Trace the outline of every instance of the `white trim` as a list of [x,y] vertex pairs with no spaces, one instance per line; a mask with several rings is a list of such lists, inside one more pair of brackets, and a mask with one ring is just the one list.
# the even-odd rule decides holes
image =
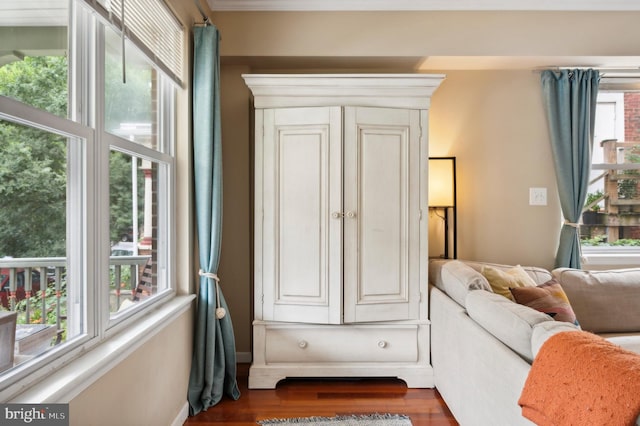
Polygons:
[[593,266],[597,267],[599,266],[634,267],[640,267],[640,247],[632,246],[582,246],[583,268],[586,269]]
[[189,411],[189,406],[188,401],[185,401],[184,405],[183,405],[178,414],[171,424],[171,426],[181,426],[184,424],[188,417]]
[[310,0],[206,0],[213,12],[226,11],[366,11],[370,10],[385,11],[640,11],[640,3],[636,0],[454,0]]
[[90,143],[94,140],[94,129],[75,122],[68,119],[37,108],[8,97],[0,96],[0,117],[10,121],[44,130],[71,138],[84,138]]
[[176,297],[158,309],[148,313],[143,320],[135,323],[120,333],[105,341],[49,376],[18,395],[13,396],[9,402],[18,403],[67,403],[120,363],[190,308],[195,295]]
[[640,79],[636,76],[632,76],[629,72],[625,75],[621,76],[607,76],[606,74],[601,78],[599,88],[600,91],[610,91],[614,92],[638,90],[640,89]]

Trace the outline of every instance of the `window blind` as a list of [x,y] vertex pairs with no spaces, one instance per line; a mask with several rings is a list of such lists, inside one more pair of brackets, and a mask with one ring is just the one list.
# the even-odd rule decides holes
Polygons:
[[[182,85],[182,79],[184,56],[185,30],[182,25],[162,0],[99,0],[85,0],[85,2],[125,33],[125,36],[135,44],[157,65],[178,83]],[[124,30],[122,28],[122,5],[124,1]]]

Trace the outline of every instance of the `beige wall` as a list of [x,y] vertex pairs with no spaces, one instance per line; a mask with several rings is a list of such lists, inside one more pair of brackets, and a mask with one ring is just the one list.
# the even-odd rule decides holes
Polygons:
[[159,333],[75,398],[69,404],[70,424],[80,426],[93,425],[113,426],[168,425],[174,420],[186,402],[186,393],[191,362],[191,351],[184,348],[191,348],[192,318],[191,312],[186,312],[174,320],[166,329]]
[[[561,218],[550,146],[542,104],[539,81],[540,75],[531,71],[447,71],[447,77],[433,97],[430,119],[430,156],[456,156],[458,200],[458,258],[517,264],[531,264],[552,268]],[[548,206],[529,206],[529,187],[546,187],[548,192]]]
[[261,57],[286,56],[309,57],[359,56],[371,57],[390,56],[394,57],[457,56],[532,56],[638,55],[639,51],[637,41],[640,37],[639,12],[390,12],[221,12],[213,14],[213,21],[222,33],[221,55],[236,57]]
[[252,240],[251,233],[253,217],[252,206],[252,152],[250,114],[251,105],[249,97],[250,93],[240,74],[250,71],[247,67],[241,66],[222,67],[221,74],[223,160],[224,203],[223,208],[223,234],[219,272],[224,293],[234,325],[237,352],[250,352],[250,324],[252,317]]
[[[221,267],[224,291],[233,317],[238,352],[249,352],[251,336],[252,277],[250,184],[245,178],[250,174],[249,109],[250,95],[239,75],[245,72],[442,72],[448,76],[433,98],[430,121],[430,156],[456,156],[458,168],[458,254],[460,258],[509,263],[533,264],[552,269],[561,217],[539,83],[540,75],[530,69],[477,71],[473,61],[483,56],[509,57],[546,56],[546,65],[555,65],[560,56],[600,56],[590,63],[598,66],[608,56],[640,56],[639,12],[590,13],[536,12],[222,12],[213,14],[213,22],[221,31],[223,132],[225,171],[225,219]],[[548,192],[548,206],[528,206],[529,187],[545,187]],[[573,58],[575,63],[590,64],[586,58]],[[447,63],[456,65],[448,69],[433,68]]]

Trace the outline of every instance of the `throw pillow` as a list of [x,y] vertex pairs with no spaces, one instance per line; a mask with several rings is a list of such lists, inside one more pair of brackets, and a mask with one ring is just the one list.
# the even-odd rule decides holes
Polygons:
[[483,266],[481,270],[482,275],[487,279],[494,293],[499,294],[513,301],[514,299],[509,289],[511,288],[526,287],[535,287],[536,283],[520,265],[518,265],[512,268],[504,270],[488,266]]
[[529,287],[511,288],[510,290],[516,302],[536,310],[550,315],[554,320],[567,322],[579,325],[574,312],[566,295],[560,284],[554,279],[535,287]]

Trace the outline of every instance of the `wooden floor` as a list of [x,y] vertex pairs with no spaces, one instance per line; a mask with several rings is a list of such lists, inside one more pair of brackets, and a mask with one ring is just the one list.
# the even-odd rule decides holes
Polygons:
[[288,379],[280,382],[275,390],[251,390],[247,388],[249,364],[239,364],[238,369],[238,383],[241,393],[240,400],[234,401],[225,397],[220,403],[206,411],[188,419],[184,424],[193,426],[220,425],[236,426],[243,425],[255,425],[257,420],[280,418],[319,416],[331,417],[338,415],[385,413],[403,414],[409,416],[414,426],[433,426],[458,425],[436,389],[408,389],[403,381],[392,379]]

